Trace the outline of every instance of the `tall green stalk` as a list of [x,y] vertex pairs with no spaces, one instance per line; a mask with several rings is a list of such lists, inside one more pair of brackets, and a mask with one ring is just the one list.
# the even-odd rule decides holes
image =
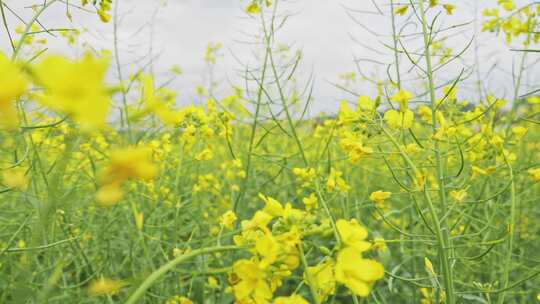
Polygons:
[[[424,43],[424,54],[426,65],[426,69],[432,114],[432,131],[434,135],[437,131],[437,118],[436,114],[437,108],[437,102],[435,92],[435,86],[434,82],[432,61],[430,48],[431,42],[430,38],[431,36],[428,30],[425,5],[423,0],[418,1]],[[442,269],[447,300],[448,304],[455,304],[454,284],[451,263],[450,259],[452,255],[450,251],[451,245],[448,228],[447,217],[445,216],[440,223],[440,229],[442,233],[442,238],[439,242],[439,253],[442,264]],[[441,155],[439,142],[434,140],[434,151],[438,184],[439,202],[442,210],[442,214],[446,214],[448,209],[448,204],[446,196],[445,177],[444,167]],[[439,219],[435,217],[434,221],[438,223]],[[431,210],[432,214],[436,211]]]

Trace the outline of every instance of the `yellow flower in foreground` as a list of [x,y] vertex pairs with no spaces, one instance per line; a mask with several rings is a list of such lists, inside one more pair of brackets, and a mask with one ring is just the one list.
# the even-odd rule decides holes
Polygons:
[[338,253],[335,270],[336,280],[344,285],[356,295],[363,297],[368,296],[375,282],[376,281],[382,279],[384,275],[384,268],[382,264],[374,260],[362,258],[360,251],[352,247],[346,247]]
[[339,233],[341,240],[345,246],[354,247],[357,251],[362,252],[368,250],[371,246],[371,244],[364,240],[367,238],[368,234],[367,230],[356,221],[356,219],[352,219],[349,221],[343,220],[345,219],[341,219],[336,222],[336,227]]
[[27,87],[27,81],[25,76],[17,65],[13,64],[0,50],[0,128],[14,129],[18,124],[17,111],[16,113],[15,103],[16,99],[20,97],[25,91]]
[[285,297],[278,297],[274,300],[274,304],[309,304],[309,302],[299,295],[291,295],[293,296]]
[[282,206],[280,202],[273,198],[259,193],[259,198],[261,198],[265,203],[265,208],[264,206],[263,212],[264,212],[273,217],[279,217],[283,216],[284,212],[283,206]]
[[110,185],[105,185],[100,188],[96,194],[96,203],[101,207],[111,207],[117,204],[121,200],[123,196],[123,192],[120,185],[116,184],[112,184]]
[[407,129],[411,128],[414,120],[414,115],[412,111],[408,109],[403,112],[399,112],[392,109],[387,111],[384,115],[384,119],[388,125],[392,129]]
[[157,169],[150,159],[151,155],[151,150],[143,147],[131,147],[111,152],[109,165],[103,170],[100,180],[102,186],[96,194],[96,200],[99,205],[106,207],[115,205],[121,199],[123,195],[121,187],[124,182],[129,179],[137,179],[146,180],[155,177],[157,173]]
[[268,283],[266,282],[264,273],[255,262],[243,259],[234,263],[233,267],[232,280],[237,283],[232,288],[237,303],[268,303],[272,297],[272,292]]
[[24,191],[27,189],[28,185],[28,180],[26,176],[26,170],[21,168],[15,168],[3,172],[2,175],[2,180],[5,186],[8,186],[6,187]]
[[68,115],[75,121],[85,130],[99,129],[105,127],[111,103],[111,99],[104,83],[105,76],[108,69],[108,58],[94,58],[91,54],[87,54],[77,61],[72,61],[66,58],[59,56],[51,56],[47,57],[35,66],[34,73],[37,82],[43,86],[44,92],[38,99],[39,103],[55,111]]
[[103,277],[99,279],[92,282],[88,288],[88,292],[90,296],[113,295],[119,292],[126,284],[120,280],[116,280]]
[[262,258],[259,264],[259,268],[265,269],[273,263],[278,259],[278,255],[280,252],[280,245],[277,241],[275,237],[268,231],[265,235],[257,239],[255,245],[255,250]]
[[[316,293],[319,302],[324,302],[327,298],[335,293],[336,283],[334,272],[334,268],[335,264],[333,260],[326,260],[326,261],[315,266],[307,268],[307,275],[309,275],[311,279],[311,283],[315,286],[312,286]],[[305,281],[309,283],[306,278]]]
[[150,179],[156,176],[157,170],[155,166],[151,161],[151,150],[143,147],[131,147],[123,149],[115,150],[110,153],[110,164],[107,166],[103,175],[102,182],[106,184],[120,183],[128,179],[141,179],[143,180]]

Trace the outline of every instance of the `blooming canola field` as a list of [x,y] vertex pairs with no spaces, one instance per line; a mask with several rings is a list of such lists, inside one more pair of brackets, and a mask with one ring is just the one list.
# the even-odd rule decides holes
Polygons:
[[[76,57],[48,52],[48,40],[62,40],[72,48],[82,29],[47,29],[38,21],[50,8],[66,6],[67,19],[71,10],[83,10],[107,25],[117,26],[116,0],[38,1],[30,8],[33,17],[12,22],[10,1],[0,1],[2,35],[5,45],[0,54],[0,303],[155,303],[178,304],[201,303],[277,304],[330,303],[540,303],[540,189],[540,88],[534,81],[538,68],[540,4],[530,1],[497,0],[481,13],[479,30],[499,38],[514,50],[513,91],[500,97],[487,88],[475,65],[461,67],[461,59],[472,44],[454,47],[447,39],[470,23],[440,26],[443,20],[466,9],[452,1],[373,1],[374,10],[392,26],[385,45],[391,59],[378,80],[359,72],[344,73],[335,85],[351,95],[331,113],[311,112],[313,82],[296,76],[301,66],[302,52],[278,41],[290,15],[282,13],[290,0],[251,0],[241,3],[245,17],[253,23],[253,54],[256,65],[241,67],[243,79],[235,84],[213,82],[195,86],[196,102],[180,105],[178,93],[154,73],[150,63],[140,68],[119,63],[119,49],[98,50],[88,46]],[[211,42],[202,57],[210,74],[219,63],[224,45]],[[373,90],[358,93],[353,89],[357,81],[370,83]],[[183,77],[177,65],[168,72],[175,77]]]

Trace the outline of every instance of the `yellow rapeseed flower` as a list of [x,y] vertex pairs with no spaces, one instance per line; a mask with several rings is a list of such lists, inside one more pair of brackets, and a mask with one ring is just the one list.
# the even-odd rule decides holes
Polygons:
[[18,125],[18,121],[17,112],[15,106],[15,101],[26,91],[27,85],[27,80],[24,74],[18,66],[10,61],[5,55],[5,54],[0,51],[0,128],[13,129]]
[[90,283],[88,290],[89,295],[92,296],[113,295],[119,292],[127,284],[122,281],[103,277]]
[[384,115],[384,119],[388,125],[392,129],[407,129],[411,128],[414,120],[414,115],[412,111],[408,109],[399,112],[392,109],[387,111]]
[[220,224],[227,229],[231,230],[232,228],[233,230],[233,226],[237,219],[237,218],[236,214],[232,211],[228,210],[230,211],[225,212],[220,218]]
[[371,193],[369,199],[374,202],[380,205],[384,203],[385,200],[391,197],[391,192],[381,191],[380,190]]
[[273,303],[276,304],[309,304],[309,302],[299,295],[291,295],[293,296],[285,297],[279,297],[275,298]]
[[208,148],[205,148],[205,149],[195,156],[195,159],[199,161],[205,161],[210,160],[213,158],[214,154],[212,150]]
[[318,207],[318,201],[317,196],[313,193],[312,193],[307,197],[303,198],[303,200],[302,200],[306,210],[308,211],[317,209]]
[[28,179],[26,176],[26,170],[22,168],[13,168],[2,172],[2,181],[6,187],[14,189],[16,189],[24,191],[28,188]]
[[443,8],[444,8],[447,14],[448,15],[452,15],[456,7],[454,6],[456,5],[448,4],[443,4]]
[[128,179],[140,179],[145,180],[150,179],[156,176],[157,170],[155,166],[151,161],[151,151],[144,147],[129,147],[127,148],[115,150],[110,153],[110,161],[104,172],[102,179],[103,183],[108,184],[122,182]]
[[454,190],[450,191],[450,196],[455,200],[458,202],[463,202],[467,195],[468,194],[466,190],[465,189],[461,189],[459,190]]
[[110,161],[108,165],[103,171],[101,175],[100,182],[102,186],[96,194],[96,200],[99,205],[104,206],[111,206],[115,204],[122,198],[123,194],[121,187],[124,182],[129,179],[134,179],[147,180],[155,177],[157,173],[157,169],[151,161],[151,150],[144,147],[131,147],[123,149],[115,150],[110,153]]
[[405,15],[408,10],[408,5],[404,5],[400,7],[395,10],[395,14],[398,15],[402,16]]
[[357,219],[352,219],[349,221],[343,220],[345,219],[341,219],[336,222],[336,227],[339,234],[342,242],[345,246],[357,248],[355,249],[361,252],[368,250],[371,246],[370,242],[365,241],[368,235],[368,231],[355,220]]
[[[303,276],[309,275],[312,281],[307,283],[315,285],[312,287],[315,292],[319,302],[324,302],[331,295],[335,294],[336,285],[336,281],[334,271],[335,264],[333,260],[327,260],[317,265],[307,268],[307,273]],[[307,282],[307,278],[305,281]]]
[[337,169],[331,168],[330,173],[327,180],[326,187],[329,192],[333,192],[337,190],[338,191],[343,193],[347,192],[350,188],[348,184],[346,182],[342,177],[343,173]]
[[284,212],[284,208],[280,202],[273,198],[259,193],[259,197],[265,202],[265,206],[262,211],[273,217],[279,217],[283,216]]
[[276,261],[280,252],[280,246],[277,241],[275,237],[269,232],[267,232],[261,237],[256,240],[255,247],[256,252],[262,257],[261,261],[260,261],[259,265],[263,270],[267,268]]
[[45,58],[35,66],[33,73],[38,83],[43,86],[44,90],[43,94],[38,95],[38,102],[43,105],[48,107],[53,110],[69,116],[75,121],[80,124],[83,129],[87,131],[105,127],[111,103],[111,99],[104,81],[108,66],[109,59],[106,57],[96,58],[89,54],[85,54],[80,60],[73,61],[61,56],[50,56]]
[[394,102],[398,102],[403,110],[407,108],[408,103],[413,96],[414,95],[410,92],[404,89],[401,89],[397,92],[392,96],[391,96],[390,100]]
[[240,303],[268,303],[272,297],[272,292],[268,283],[265,278],[265,273],[254,261],[242,259],[235,262],[233,268],[232,279],[235,283],[232,289],[237,302]]
[[123,197],[123,192],[120,184],[114,183],[109,185],[105,185],[100,188],[96,194],[96,203],[101,207],[111,207],[117,204]]
[[424,260],[424,262],[426,269],[430,275],[435,276],[436,276],[436,271],[435,273],[434,268],[432,262],[428,259],[430,258],[425,257]]
[[256,0],[253,0],[246,8],[246,12],[248,12],[250,14],[259,14],[261,11],[261,9],[259,5]]
[[531,179],[535,182],[539,182],[540,180],[540,168],[537,168],[533,169],[529,169],[528,172]]
[[384,268],[382,264],[374,260],[362,258],[360,251],[353,247],[346,247],[339,252],[337,258],[335,270],[336,280],[344,285],[354,294],[363,297],[367,297],[376,281],[382,279],[384,275]]

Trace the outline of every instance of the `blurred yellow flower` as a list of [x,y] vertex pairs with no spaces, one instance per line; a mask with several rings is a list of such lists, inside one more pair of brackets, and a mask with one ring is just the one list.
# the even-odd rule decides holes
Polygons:
[[119,292],[127,284],[122,281],[103,277],[90,283],[88,290],[89,295],[92,296],[113,295]]
[[443,4],[443,8],[444,8],[447,14],[448,15],[452,15],[456,7],[454,6],[456,5],[448,4]]
[[151,150],[144,147],[131,147],[122,149],[115,150],[110,153],[110,162],[101,174],[100,179],[101,187],[96,194],[96,200],[98,204],[105,207],[112,206],[122,198],[123,194],[121,187],[124,182],[129,179],[135,179],[146,180],[154,178],[157,173],[157,169],[151,161]]
[[38,102],[47,107],[55,111],[68,115],[82,127],[82,129],[87,131],[97,129],[105,128],[111,102],[111,99],[104,81],[108,66],[109,59],[106,57],[95,58],[87,52],[80,60],[73,61],[60,56],[50,56],[45,58],[35,66],[33,73],[38,84],[42,85],[44,89],[44,93],[38,95]]
[[408,5],[404,5],[400,7],[395,10],[395,14],[398,15],[402,16],[405,15],[408,10]]
[[330,173],[327,180],[326,187],[329,192],[333,192],[337,190],[338,191],[343,193],[347,192],[350,188],[348,184],[346,182],[342,177],[343,173],[337,169],[331,168]]
[[318,200],[315,194],[313,193],[312,193],[307,197],[303,198],[303,200],[302,200],[306,210],[308,211],[312,210],[317,209],[318,205]]
[[394,102],[398,102],[403,110],[407,108],[407,105],[410,100],[413,96],[414,95],[410,92],[404,89],[401,89],[397,92],[392,96],[391,96],[390,100]]
[[408,109],[403,112],[403,111],[398,112],[398,111],[392,109],[385,112],[384,116],[384,120],[387,122],[388,126],[392,129],[407,129],[411,128],[414,120],[414,115],[412,111]]
[[27,190],[28,186],[28,179],[26,176],[26,170],[22,168],[13,168],[2,172],[2,180],[5,186],[9,188],[16,189],[24,191]]
[[454,190],[450,191],[450,196],[455,200],[458,202],[463,202],[463,201],[466,197],[468,193],[467,192],[465,189],[462,189],[458,190]]
[[380,190],[378,191],[372,192],[369,197],[369,199],[379,205],[383,204],[385,200],[391,197],[391,192],[381,191]]
[[151,150],[144,147],[129,147],[127,148],[115,150],[110,153],[110,161],[103,173],[101,179],[102,183],[109,184],[122,182],[130,178],[146,180],[155,177],[157,173],[157,168],[151,161]]
[[97,191],[96,196],[96,203],[101,207],[111,207],[117,204],[123,197],[123,192],[120,185],[114,183],[112,184],[103,186]]
[[248,12],[250,14],[259,14],[261,11],[261,9],[259,5],[256,0],[253,0],[246,8],[246,12]]
[[0,51],[0,124],[0,128],[13,129],[18,126],[18,120],[15,102],[26,90],[28,82],[25,75],[17,65],[13,63]]
[[225,212],[220,218],[220,224],[227,229],[231,230],[232,229],[234,224],[237,219],[237,218],[236,214],[232,211],[228,210],[230,211]]

